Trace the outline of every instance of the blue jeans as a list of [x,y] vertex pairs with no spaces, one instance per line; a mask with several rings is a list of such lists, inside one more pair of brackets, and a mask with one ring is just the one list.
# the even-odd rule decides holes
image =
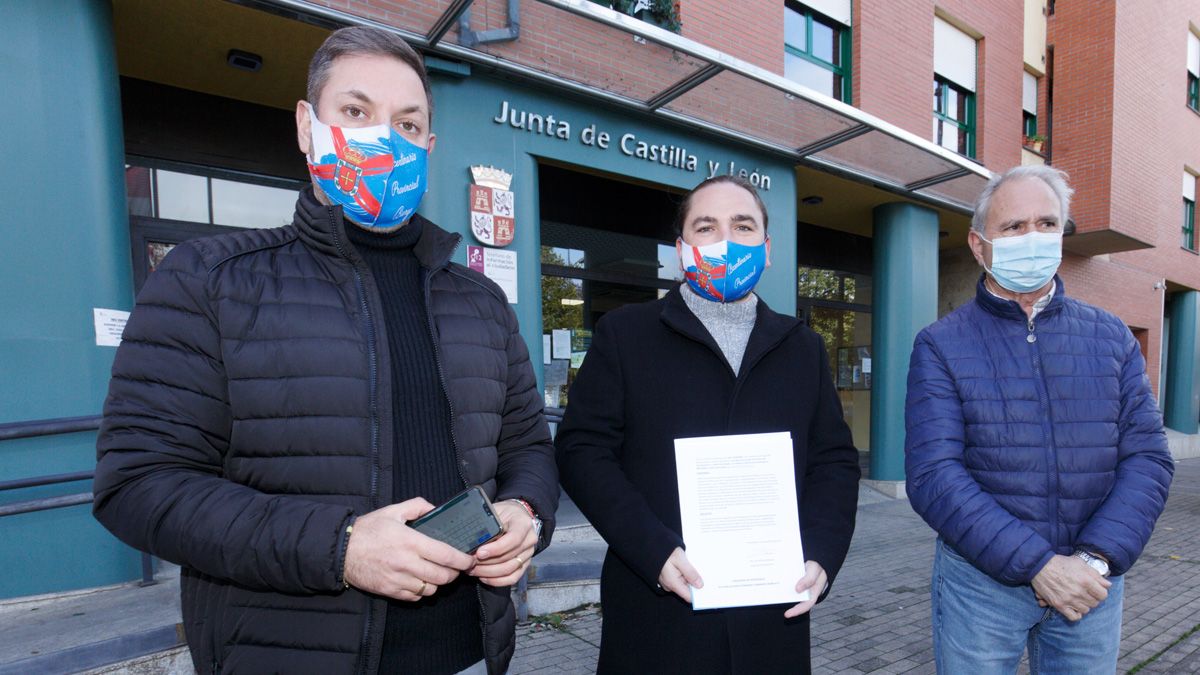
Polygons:
[[1030,586],[1010,587],[995,581],[965,560],[938,537],[931,584],[933,640],[937,671],[943,675],[981,675],[1015,673],[1023,652],[1028,646],[1030,674],[1069,673],[1099,674],[1115,672],[1119,648],[1123,597],[1123,577],[1113,577],[1107,599],[1077,622],[1069,622],[1052,608],[1040,607]]

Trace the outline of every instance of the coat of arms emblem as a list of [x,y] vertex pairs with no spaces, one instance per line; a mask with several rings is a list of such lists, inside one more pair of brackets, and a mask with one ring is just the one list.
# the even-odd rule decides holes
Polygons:
[[515,234],[514,195],[509,189],[513,175],[503,170],[492,167],[472,166],[470,169],[474,182],[469,188],[469,200],[472,231],[477,240],[487,245],[501,247],[506,246],[512,242]]
[[352,196],[357,192],[363,171],[361,166],[367,159],[364,153],[360,150],[351,146],[346,146],[341,156],[338,157],[335,174],[335,178],[338,188]]

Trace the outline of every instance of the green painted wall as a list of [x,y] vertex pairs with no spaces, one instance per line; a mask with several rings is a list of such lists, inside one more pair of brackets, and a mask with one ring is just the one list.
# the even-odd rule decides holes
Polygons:
[[[6,93],[0,116],[7,162],[0,167],[6,245],[0,249],[0,313],[0,423],[100,414],[115,348],[96,346],[92,308],[131,309],[132,291],[123,177],[123,145],[110,3],[105,0],[10,0],[0,4],[0,24],[9,28],[0,48],[0,90]],[[112,538],[91,516],[87,506],[0,518],[0,558],[6,573],[0,576],[0,598],[114,583],[139,576],[139,555]],[[94,468],[94,432],[0,442],[0,480]],[[66,485],[0,493],[0,504],[90,490],[88,481]]]
[[[532,87],[476,74],[463,78],[435,74],[434,81],[436,150],[431,157],[430,189],[421,213],[446,229],[464,234],[465,242],[455,254],[456,262],[466,263],[466,245],[478,245],[469,229],[468,206],[469,166],[490,165],[513,173],[512,189],[515,193],[516,237],[507,249],[517,251],[519,281],[516,311],[534,363],[542,363],[537,162],[546,159],[688,190],[709,176],[709,161],[719,165],[717,173],[728,173],[729,166],[770,176],[770,189],[760,191],[769,211],[773,261],[756,290],[775,311],[794,315],[796,307],[796,203],[794,171],[790,164],[766,155],[667,126],[647,116],[640,116]],[[696,169],[688,170],[624,154],[619,140],[627,133],[636,138],[625,146],[634,151],[636,141],[681,148],[696,157]],[[570,128],[565,138],[496,122],[506,100],[510,109],[554,118],[556,130],[565,121]],[[609,133],[608,148],[583,143],[582,132],[593,127],[596,135]]]
[[934,210],[908,203],[890,203],[874,208],[873,337],[872,351],[874,367],[872,384],[870,478],[875,480],[904,481],[905,405],[909,362],[914,340],[920,330],[937,320],[938,276],[938,216]]
[[1170,298],[1170,332],[1168,344],[1168,372],[1166,376],[1165,417],[1164,421],[1166,426],[1182,433],[1193,434],[1198,432],[1200,413],[1200,315],[1200,291],[1186,291],[1173,294]]

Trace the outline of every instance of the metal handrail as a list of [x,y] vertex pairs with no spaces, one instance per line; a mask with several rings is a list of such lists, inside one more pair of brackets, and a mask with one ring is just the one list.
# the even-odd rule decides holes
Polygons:
[[85,492],[18,502],[0,505],[0,517],[79,505],[93,502],[93,492]]
[[[0,441],[98,430],[103,416],[84,416],[80,417],[60,418],[0,424]],[[93,503],[94,494],[89,491],[9,503],[0,505],[0,517]],[[41,486],[61,484],[93,479],[94,471],[81,471],[30,477],[0,482],[0,492]],[[142,578],[139,583],[143,586],[155,584],[153,564],[150,554],[140,550]]]
[[88,416],[35,420],[20,422],[0,423],[0,441],[97,430],[102,420],[102,416]]
[[0,491],[2,491],[47,485],[87,480],[94,477],[94,471],[83,471],[68,473],[47,475],[7,481],[0,481]]
[[[98,430],[103,416],[91,416],[68,417],[5,423],[0,424],[0,441]],[[93,500],[92,492],[81,492],[67,495],[16,502],[0,505],[0,517],[89,503]],[[30,477],[0,482],[0,492],[42,486],[89,480],[94,477],[94,471],[79,471]]]

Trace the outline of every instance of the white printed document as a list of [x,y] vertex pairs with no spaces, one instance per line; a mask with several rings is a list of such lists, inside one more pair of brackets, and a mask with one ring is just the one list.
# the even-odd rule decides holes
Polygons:
[[809,592],[797,593],[794,586],[804,575],[804,560],[798,516],[792,443],[789,432],[676,439],[675,448],[682,526],[687,558],[700,574],[704,587],[692,589],[694,610],[715,608],[804,602]]

